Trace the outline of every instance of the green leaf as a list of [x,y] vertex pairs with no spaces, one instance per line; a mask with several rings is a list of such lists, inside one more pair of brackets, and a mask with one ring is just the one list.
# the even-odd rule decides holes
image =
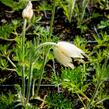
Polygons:
[[0,68],[4,69],[8,67],[8,62],[4,59],[0,59]]
[[21,0],[18,2],[13,1],[15,0],[0,0],[2,3],[11,8],[13,9],[11,10],[16,10],[23,9],[25,5],[25,2],[26,4],[28,0]]

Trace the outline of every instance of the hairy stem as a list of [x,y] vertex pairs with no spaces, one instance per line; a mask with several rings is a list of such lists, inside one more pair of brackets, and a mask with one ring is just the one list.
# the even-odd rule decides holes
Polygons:
[[22,100],[24,106],[25,104],[25,66],[24,62],[25,54],[25,39],[26,27],[27,21],[28,20],[24,19],[23,29],[22,36],[22,45],[21,43],[22,47],[22,64],[23,62],[22,71],[22,98],[23,96]]
[[47,61],[47,58],[50,51],[50,48],[49,51],[48,51],[44,61],[42,70],[40,76],[38,83],[37,88],[35,95],[35,97],[37,97],[39,92],[40,86],[44,72],[44,68]]
[[35,85],[36,79],[33,79],[32,91],[32,96],[34,96],[35,92],[34,94],[35,89]]
[[71,2],[69,4],[69,9],[70,7],[69,12],[69,22],[71,22],[73,11],[75,6],[76,0],[71,0]]
[[[51,45],[52,46],[56,46],[56,43],[52,42],[47,42],[43,43],[37,46],[36,51],[37,52],[35,52],[33,57],[36,56],[36,55],[38,51],[38,49],[42,48],[42,47]],[[36,58],[33,62],[34,64],[36,62]]]
[[83,0],[82,5],[82,11],[81,22],[83,20],[84,16],[86,10],[85,10],[89,2],[89,0]]
[[30,92],[32,84],[33,71],[33,65],[34,64],[30,63],[30,69],[28,82],[27,87],[27,98],[26,103],[28,103],[29,102]]
[[98,80],[96,87],[96,88],[94,92],[92,97],[87,106],[87,109],[90,109],[90,107],[96,97],[98,93],[98,89],[99,89],[103,81],[99,82]]
[[54,0],[53,8],[52,13],[50,24],[49,35],[50,39],[52,34],[53,29],[53,25],[55,13],[56,4],[56,0]]

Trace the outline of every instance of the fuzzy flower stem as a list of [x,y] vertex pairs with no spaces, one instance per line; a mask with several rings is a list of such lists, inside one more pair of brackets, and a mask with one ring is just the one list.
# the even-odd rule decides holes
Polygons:
[[44,72],[44,68],[47,61],[47,58],[50,51],[50,49],[49,49],[46,56],[44,61],[42,70],[40,76],[38,83],[37,88],[35,95],[36,98],[38,95],[38,91],[39,93],[40,86]]
[[32,94],[33,98],[34,96],[35,92],[34,94],[35,88],[35,84],[36,80],[37,79],[33,78],[33,82],[32,89]]
[[71,22],[72,18],[73,11],[76,3],[76,0],[71,0],[71,3],[69,3],[69,8],[70,6],[69,13],[69,22]]
[[[37,46],[36,51],[34,55],[35,57],[38,51],[38,49],[42,48],[42,47],[51,45],[52,46],[56,46],[57,44],[53,42],[47,42],[43,43]],[[33,64],[35,62],[34,60]]]
[[23,100],[22,101],[25,106],[25,100],[24,102],[25,98],[24,100],[25,96],[25,66],[24,62],[25,54],[25,37],[26,27],[27,21],[28,20],[24,19],[23,29],[22,36],[22,61],[23,65],[22,70],[22,92]]
[[52,42],[47,42],[43,43],[36,47],[38,48],[35,49],[38,49],[45,46],[52,45],[52,46],[56,46],[56,43]]
[[27,96],[26,103],[30,102],[29,101],[30,93],[32,83],[33,73],[33,65],[30,61],[30,69],[28,82],[27,87]]
[[50,24],[49,35],[49,37],[51,37],[53,29],[53,25],[55,13],[56,4],[56,0],[54,0],[53,8],[52,13]]

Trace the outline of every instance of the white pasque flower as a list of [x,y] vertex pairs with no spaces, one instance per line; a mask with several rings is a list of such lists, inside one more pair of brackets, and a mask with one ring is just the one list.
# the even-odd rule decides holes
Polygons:
[[74,65],[72,63],[72,58],[77,58],[81,59],[85,57],[82,56],[86,54],[80,49],[73,44],[63,41],[61,41],[57,43],[56,46],[54,46],[53,50],[55,58],[56,58],[59,63],[67,67],[68,67],[74,68]]
[[24,10],[23,9],[22,16],[23,18],[31,20],[30,19],[32,18],[33,14],[32,4],[30,0],[29,2]]

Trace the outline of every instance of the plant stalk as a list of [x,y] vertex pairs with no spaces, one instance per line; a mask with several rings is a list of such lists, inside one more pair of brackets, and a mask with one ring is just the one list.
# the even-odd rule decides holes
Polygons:
[[99,89],[103,81],[99,82],[98,80],[96,87],[96,88],[91,99],[88,104],[86,109],[90,109],[90,106],[93,102],[98,93],[98,89]]
[[35,92],[34,94],[35,88],[35,84],[36,80],[37,79],[33,78],[33,82],[32,89],[32,95],[34,98]]
[[39,80],[37,85],[37,89],[34,97],[37,97],[39,92],[40,86],[44,72],[44,68],[47,61],[47,58],[50,51],[50,49],[49,49],[46,56],[44,61],[43,66]]
[[82,11],[81,22],[83,20],[85,12],[85,10],[89,2],[89,0],[83,0],[82,5],[82,9],[83,13]]
[[30,63],[30,69],[28,82],[27,87],[27,96],[26,103],[28,103],[29,102],[30,94],[32,83],[33,71],[33,65],[34,64]]
[[52,34],[53,29],[53,25],[55,13],[56,4],[56,0],[54,0],[53,8],[52,13],[50,24],[49,35],[50,39]]
[[[43,43],[37,46],[36,50],[35,51],[37,52],[35,52],[33,57],[36,56],[36,55],[38,51],[38,49],[43,48],[41,47],[52,45],[52,46],[56,46],[56,43],[52,42],[46,42],[44,43]],[[36,61],[35,59],[33,63],[37,62]]]
[[25,39],[26,27],[27,21],[28,20],[24,19],[23,29],[22,36],[22,45],[21,43],[22,47],[22,64],[23,62],[22,71],[22,98],[23,96],[22,100],[24,106],[25,104],[25,66],[24,62],[25,54]]
[[76,0],[70,0],[72,1],[68,4],[70,5],[69,8],[70,6],[69,13],[69,22],[71,22],[73,11],[75,6]]

